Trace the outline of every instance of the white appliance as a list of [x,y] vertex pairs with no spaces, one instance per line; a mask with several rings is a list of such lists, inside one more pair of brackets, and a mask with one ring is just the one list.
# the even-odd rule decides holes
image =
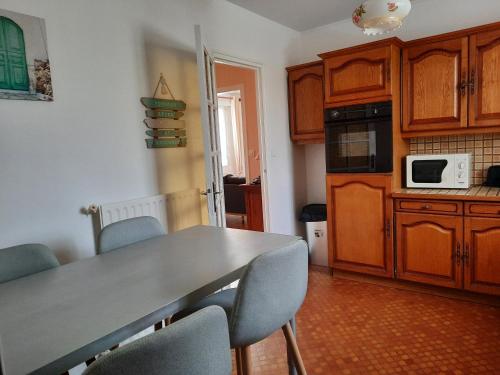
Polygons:
[[406,174],[407,182],[406,186],[409,188],[429,188],[452,189],[466,189],[470,187],[472,176],[472,159],[471,154],[434,154],[430,155],[408,155],[406,158]]

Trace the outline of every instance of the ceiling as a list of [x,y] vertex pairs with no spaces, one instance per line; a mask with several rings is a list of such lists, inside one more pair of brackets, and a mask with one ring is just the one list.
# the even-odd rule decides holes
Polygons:
[[298,31],[303,31],[338,21],[351,18],[352,13],[357,6],[361,4],[364,0],[227,0],[230,2],[283,25]]

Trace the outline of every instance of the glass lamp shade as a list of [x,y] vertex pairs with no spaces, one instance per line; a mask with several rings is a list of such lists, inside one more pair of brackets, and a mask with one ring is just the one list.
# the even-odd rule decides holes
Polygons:
[[389,32],[401,27],[403,20],[409,13],[411,9],[411,4],[410,0],[399,0],[395,1],[379,0],[368,0],[354,10],[352,17],[353,23],[357,26],[361,28],[366,35],[375,35]]

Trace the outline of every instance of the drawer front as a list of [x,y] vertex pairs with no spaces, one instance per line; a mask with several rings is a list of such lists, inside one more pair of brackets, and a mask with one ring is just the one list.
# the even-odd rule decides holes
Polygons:
[[500,218],[500,203],[475,202],[467,202],[465,212],[466,216],[477,216],[492,217],[496,217]]
[[418,212],[422,213],[426,212],[431,213],[438,213],[460,215],[463,213],[463,203],[458,201],[450,201],[428,200],[400,199],[396,199],[396,211],[405,212]]

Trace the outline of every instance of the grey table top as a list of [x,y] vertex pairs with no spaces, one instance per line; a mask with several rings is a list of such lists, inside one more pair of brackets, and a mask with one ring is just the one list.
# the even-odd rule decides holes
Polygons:
[[101,255],[82,260],[0,285],[0,374],[13,375],[32,373],[41,374],[58,374],[82,362],[96,354],[158,322],[163,318],[210,294],[238,278],[245,265],[255,257],[270,250],[284,246],[296,241],[299,237],[203,226],[198,226],[186,230],[144,241]]

